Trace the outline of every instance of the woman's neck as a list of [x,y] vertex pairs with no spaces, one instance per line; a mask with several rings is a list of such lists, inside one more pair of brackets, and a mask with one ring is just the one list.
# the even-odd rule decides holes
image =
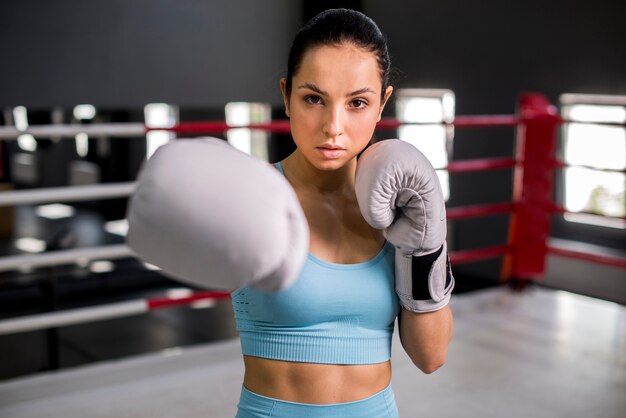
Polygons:
[[312,165],[297,149],[282,162],[282,166],[286,177],[293,187],[300,190],[305,190],[318,193],[324,195],[352,195],[354,192],[354,187],[356,167],[356,158],[350,161],[342,167],[336,170],[321,170]]

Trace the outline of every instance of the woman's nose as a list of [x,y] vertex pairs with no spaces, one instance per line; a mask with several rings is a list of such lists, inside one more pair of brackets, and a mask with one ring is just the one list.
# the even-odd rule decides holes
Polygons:
[[325,117],[324,125],[323,129],[326,136],[330,138],[340,136],[343,132],[343,126],[344,120],[343,109],[339,106],[334,106],[332,107],[328,107]]

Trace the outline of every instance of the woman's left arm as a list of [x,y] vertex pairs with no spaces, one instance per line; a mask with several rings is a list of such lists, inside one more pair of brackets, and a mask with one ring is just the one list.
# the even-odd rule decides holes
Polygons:
[[399,330],[402,346],[415,365],[423,372],[429,374],[437,370],[445,363],[448,346],[453,334],[453,316],[450,308],[447,304],[444,308],[432,312],[420,313],[413,312],[402,308],[399,317]]

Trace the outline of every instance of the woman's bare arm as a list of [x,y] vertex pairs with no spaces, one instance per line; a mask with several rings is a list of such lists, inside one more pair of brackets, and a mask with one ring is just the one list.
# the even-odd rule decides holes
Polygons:
[[428,374],[432,373],[441,367],[445,362],[449,343],[453,334],[453,318],[451,310],[448,305],[443,308],[434,312],[416,313],[402,308],[399,317],[399,329],[401,342],[404,349],[415,365],[423,372]]

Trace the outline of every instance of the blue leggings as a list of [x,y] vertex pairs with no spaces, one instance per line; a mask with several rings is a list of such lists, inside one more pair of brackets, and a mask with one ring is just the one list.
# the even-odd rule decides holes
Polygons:
[[275,399],[255,394],[242,386],[242,390],[236,418],[290,418],[297,417],[316,418],[320,417],[329,418],[399,418],[394,394],[390,384],[387,388],[365,399],[351,402],[335,404],[303,404]]

